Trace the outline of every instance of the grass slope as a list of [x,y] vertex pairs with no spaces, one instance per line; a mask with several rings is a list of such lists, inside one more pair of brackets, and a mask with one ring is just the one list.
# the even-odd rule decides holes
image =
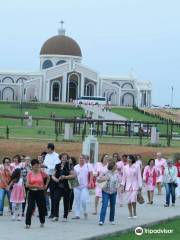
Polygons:
[[165,223],[153,226],[154,227],[150,227],[150,229],[168,229],[173,229],[173,233],[171,234],[162,234],[164,233],[158,234],[144,234],[140,236],[136,236],[134,232],[131,232],[126,234],[122,234],[118,236],[113,237],[109,237],[102,239],[105,240],[151,240],[149,239],[156,240],[179,240],[180,238],[180,230],[179,226],[180,222],[180,219],[174,219],[176,220],[171,220]]

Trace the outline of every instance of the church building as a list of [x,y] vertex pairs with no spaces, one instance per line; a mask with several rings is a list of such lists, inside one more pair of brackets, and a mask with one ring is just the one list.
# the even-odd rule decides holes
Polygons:
[[122,76],[120,75],[116,77],[99,75],[97,72],[88,67],[83,65],[82,59],[83,60],[81,48],[75,40],[65,35],[65,30],[62,25],[57,35],[50,38],[42,45],[40,52],[40,70],[36,73],[27,73],[0,72],[0,100],[7,101],[37,101],[42,103],[65,102],[71,102],[82,96],[105,96],[107,100],[111,102],[112,105],[126,106],[151,107],[151,95],[152,87],[150,81],[140,81],[135,78],[132,73],[126,76]]

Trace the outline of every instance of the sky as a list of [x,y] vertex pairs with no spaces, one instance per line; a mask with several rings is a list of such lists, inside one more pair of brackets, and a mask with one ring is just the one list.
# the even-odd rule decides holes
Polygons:
[[42,44],[49,38],[57,34],[57,31],[60,26],[59,22],[63,19],[65,23],[66,34],[76,40],[81,48],[83,56],[83,64],[95,70],[101,75],[126,76],[133,69],[135,77],[140,80],[147,80],[152,82],[152,103],[156,105],[163,105],[171,103],[171,88],[174,87],[173,98],[173,106],[180,106],[180,11],[180,0],[53,0],[49,1],[43,0],[0,0],[0,70],[27,71],[39,71],[39,54]]

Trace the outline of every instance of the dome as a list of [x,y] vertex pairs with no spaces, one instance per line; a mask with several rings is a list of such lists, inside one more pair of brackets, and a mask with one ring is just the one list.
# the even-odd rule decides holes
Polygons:
[[82,57],[81,49],[80,48],[78,44],[71,38],[64,35],[58,35],[53,37],[52,37],[45,42],[42,47],[40,53],[40,55],[68,55]]

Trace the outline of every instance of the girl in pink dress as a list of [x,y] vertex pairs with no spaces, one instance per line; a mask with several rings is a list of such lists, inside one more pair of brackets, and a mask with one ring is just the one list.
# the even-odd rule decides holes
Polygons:
[[158,169],[159,175],[157,179],[157,185],[158,191],[158,195],[161,195],[161,191],[162,187],[161,185],[163,181],[164,175],[164,171],[166,167],[167,163],[166,165],[166,159],[162,158],[162,154],[161,153],[157,153],[157,159],[155,159],[155,164],[157,171]]
[[[108,171],[108,168],[107,170],[109,156],[108,154],[104,154],[101,159],[101,162],[97,162],[94,168],[94,175],[97,177],[105,175]],[[95,213],[94,211],[93,215],[97,215],[97,210],[100,197],[101,199],[102,197],[102,190],[98,185],[96,180],[95,195]]]
[[[127,166],[127,155],[123,155],[122,158],[122,160],[117,162],[116,163],[118,174],[119,181],[121,184],[123,173],[123,169],[126,164]],[[117,192],[120,206],[121,207],[123,206],[124,194],[121,190],[120,187]]]
[[155,189],[157,178],[159,174],[159,173],[155,166],[155,161],[154,159],[150,159],[148,162],[148,164],[144,169],[143,176],[143,180],[145,183],[146,188],[147,192],[148,200],[148,204],[153,204],[154,189]]
[[11,177],[10,183],[9,185],[9,189],[13,189],[11,191],[10,201],[12,204],[12,210],[13,214],[12,218],[13,222],[16,218],[16,213],[18,217],[17,220],[20,221],[21,221],[22,207],[22,203],[26,202],[25,201],[25,192],[23,179],[21,175],[21,169],[17,168],[18,169],[15,169]]
[[136,206],[137,198],[138,191],[142,189],[142,179],[140,167],[135,163],[136,161],[134,156],[133,155],[129,155],[128,158],[128,163],[125,167],[124,165],[122,180],[121,185],[121,191],[124,192],[124,187],[127,198],[128,207],[129,213],[129,217],[127,218],[137,218],[136,210]]

